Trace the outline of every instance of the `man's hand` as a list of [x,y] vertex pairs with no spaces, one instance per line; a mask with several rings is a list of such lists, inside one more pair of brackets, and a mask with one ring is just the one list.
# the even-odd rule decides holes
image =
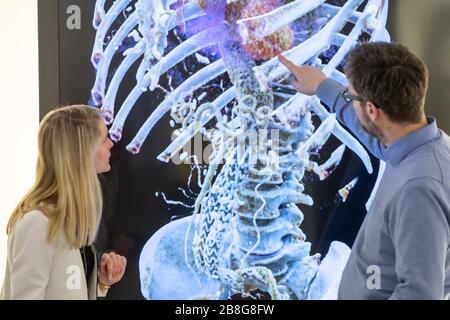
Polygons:
[[290,70],[294,77],[292,84],[297,91],[303,94],[311,96],[316,94],[317,89],[322,81],[326,79],[325,75],[319,68],[307,66],[303,66],[299,67],[292,62],[280,54],[277,58]]
[[112,252],[109,253],[104,253],[101,259],[99,269],[99,281],[103,284],[109,286],[114,284],[121,280],[123,276],[126,266],[127,261],[125,257]]

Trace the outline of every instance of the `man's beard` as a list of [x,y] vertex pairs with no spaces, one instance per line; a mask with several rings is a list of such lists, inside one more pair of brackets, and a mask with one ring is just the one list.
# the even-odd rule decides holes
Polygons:
[[375,137],[383,142],[384,142],[384,136],[380,129],[376,127],[376,126],[368,116],[366,108],[363,108],[362,113],[362,117],[361,126],[366,132]]

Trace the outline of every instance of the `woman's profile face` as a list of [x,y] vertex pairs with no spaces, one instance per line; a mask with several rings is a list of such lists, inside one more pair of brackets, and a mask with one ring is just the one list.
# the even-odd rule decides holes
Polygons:
[[102,173],[107,172],[111,169],[109,161],[110,155],[110,150],[113,146],[113,142],[109,139],[108,132],[107,128],[103,121],[99,121],[100,131],[101,129],[100,141],[97,148],[95,160],[95,168],[97,173]]

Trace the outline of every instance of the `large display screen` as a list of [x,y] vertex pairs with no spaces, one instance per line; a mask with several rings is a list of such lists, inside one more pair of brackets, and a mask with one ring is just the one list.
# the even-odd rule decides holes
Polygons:
[[[122,162],[118,171],[124,178],[117,181],[118,192],[127,185],[139,188],[136,194],[127,194],[129,200],[115,203],[111,239],[121,246],[128,241],[135,256],[139,256],[139,278],[141,294],[147,299],[185,299],[202,296],[212,299],[226,299],[235,295],[255,297],[263,291],[275,299],[306,299],[323,257],[311,251],[311,245],[301,227],[306,206],[315,214],[320,215],[325,205],[314,199],[320,181],[325,180],[340,166],[345,150],[349,149],[360,158],[369,174],[374,173],[371,159],[360,143],[338,123],[335,115],[330,115],[317,98],[297,94],[290,83],[290,72],[279,62],[278,55],[282,54],[296,63],[320,66],[326,75],[346,85],[342,67],[346,53],[360,40],[390,41],[386,28],[387,6],[384,1],[313,1],[249,0],[227,1],[138,1],[120,0],[112,3],[97,0],[94,12],[93,26],[96,30],[91,61],[97,72],[89,103],[101,110],[119,154],[130,161],[127,166]],[[356,176],[329,186],[326,193],[336,195],[326,202],[331,208],[345,202],[361,178]],[[172,221],[155,234],[149,233],[148,219],[155,226],[155,208],[160,218]],[[159,200],[159,205],[143,211],[142,202],[129,202],[144,192],[149,201]],[[131,172],[138,154],[145,159],[137,178]],[[150,174],[148,169],[161,167],[159,174]],[[336,274],[344,267],[335,264]],[[332,135],[335,140],[327,144]]]

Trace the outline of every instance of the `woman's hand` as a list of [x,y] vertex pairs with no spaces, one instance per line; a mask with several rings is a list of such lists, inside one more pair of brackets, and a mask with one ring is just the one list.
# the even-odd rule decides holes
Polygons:
[[124,274],[127,262],[125,257],[112,252],[108,253],[103,254],[100,262],[98,279],[101,284],[108,286],[110,286],[120,281]]

